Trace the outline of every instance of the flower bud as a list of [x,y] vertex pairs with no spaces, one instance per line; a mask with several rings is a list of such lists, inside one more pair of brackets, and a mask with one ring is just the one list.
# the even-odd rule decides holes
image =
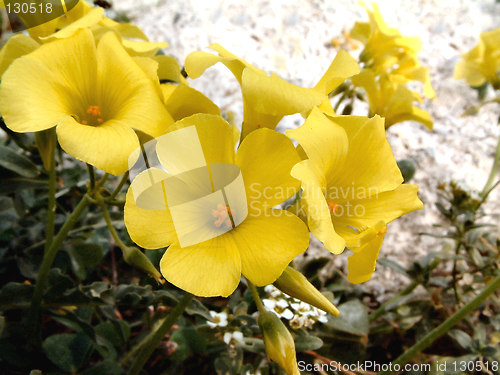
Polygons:
[[290,296],[298,299],[335,316],[339,316],[339,312],[337,308],[318,290],[306,279],[306,277],[296,270],[290,267],[287,267],[280,277],[275,281],[274,285],[283,292]]
[[123,256],[126,263],[134,267],[139,269],[159,281],[161,280],[161,275],[157,269],[153,265],[147,256],[141,251],[135,247],[127,247],[123,249]]
[[300,375],[297,364],[294,341],[290,333],[278,316],[271,312],[267,311],[259,312],[258,323],[263,334],[266,352],[269,359],[275,361],[289,375]]

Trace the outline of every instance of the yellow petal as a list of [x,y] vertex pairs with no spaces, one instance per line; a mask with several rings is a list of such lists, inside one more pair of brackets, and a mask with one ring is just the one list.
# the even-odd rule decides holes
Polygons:
[[[233,137],[231,127],[221,116],[210,114],[196,114],[178,121],[168,128],[168,132],[172,132],[176,130],[186,128],[194,125],[202,148],[206,163],[234,163],[234,151],[232,137]],[[160,160],[168,158],[161,155],[161,148],[158,152]],[[181,163],[184,161],[180,160],[177,162]],[[189,153],[189,150],[184,151]]]
[[466,79],[468,85],[473,86],[471,87],[476,87],[480,86],[486,82],[486,79],[482,73],[481,69],[479,64],[472,63],[466,60],[460,60],[456,65],[454,69],[454,79],[457,80]]
[[[315,106],[319,105],[325,100],[325,95],[318,90],[305,88],[294,85],[282,79],[275,74],[269,76],[253,69],[244,68],[242,75],[242,90],[243,100],[245,104],[244,123],[242,132],[244,137],[257,128],[264,127],[272,129],[276,126],[283,116],[309,111]],[[272,116],[272,121],[261,123],[253,113],[261,113],[268,116]]]
[[160,81],[166,81],[164,80],[180,83],[187,83],[185,78],[181,75],[181,70],[177,61],[174,57],[163,55],[157,55],[152,58],[158,62],[158,77]]
[[370,113],[382,114],[384,109],[384,97],[381,97],[380,91],[376,81],[376,77],[372,70],[367,69],[363,69],[362,71],[351,79],[352,83],[356,86],[364,88],[367,95],[368,100],[370,109]]
[[339,205],[344,207],[343,211],[344,215],[340,216],[334,216],[335,228],[342,226],[354,228],[361,230],[365,228],[374,226],[376,223],[382,221],[387,224],[399,217],[412,211],[422,209],[424,205],[417,196],[418,186],[408,184],[404,184],[391,191],[382,192],[371,196],[370,198],[362,199],[363,198],[349,200],[350,208],[346,207],[346,201],[339,201]]
[[31,52],[38,48],[39,44],[33,39],[23,34],[17,34],[8,39],[7,41],[0,51],[0,78],[6,70],[14,60]]
[[104,16],[104,9],[100,7],[93,7],[87,14],[71,23],[67,26],[56,32],[48,36],[43,36],[39,38],[46,42],[55,39],[67,38],[73,35],[76,31],[80,29],[89,28],[97,24]]
[[[394,158],[391,148],[386,138],[384,120],[377,115],[365,122],[358,131],[349,141],[349,149],[343,165],[340,165],[327,176],[327,187],[336,187],[335,191],[328,191],[328,194],[343,195],[361,191],[370,193],[373,189],[380,193],[386,191],[395,189],[403,182],[403,178]],[[358,121],[358,118],[353,116],[353,121]],[[331,117],[334,121],[336,117]]]
[[128,159],[131,153],[139,147],[138,139],[134,131],[128,125],[116,120],[110,120],[98,126],[93,126],[78,124],[73,117],[67,116],[60,121],[57,127],[57,134],[59,143],[65,152],[79,160],[85,162],[114,175],[119,175],[127,171],[128,167]]
[[430,115],[425,111],[417,107],[413,106],[415,96],[413,92],[401,84],[399,84],[394,94],[385,111],[386,119],[386,128],[396,123],[411,120],[421,122],[431,130],[433,127],[433,121]]
[[230,232],[199,244],[182,248],[177,244],[170,245],[160,261],[160,269],[162,274],[169,282],[182,289],[198,296],[207,297],[221,296],[226,298],[237,288],[241,275],[241,261],[237,247]]
[[290,175],[291,168],[301,160],[292,142],[284,135],[268,129],[261,129],[253,132],[244,139],[239,148],[236,157],[236,164],[241,168],[249,207],[249,211],[258,211],[271,208],[283,202],[297,193],[301,183]]
[[139,130],[151,136],[156,137],[164,133],[169,125],[174,122],[166,110],[157,91],[153,82],[123,48],[117,37],[112,33],[108,33],[101,38],[97,50],[97,58],[99,66],[98,82],[100,83],[100,92],[96,93],[98,103],[114,118],[118,119],[132,128]]
[[278,278],[293,259],[307,249],[309,242],[309,234],[306,226],[298,217],[287,211],[276,209],[262,211],[260,216],[248,216],[243,223],[231,232],[236,246],[240,254],[243,275],[259,287],[272,283]]
[[197,78],[202,75],[205,70],[219,62],[223,63],[233,74],[241,86],[243,69],[247,67],[265,74],[264,72],[252,66],[242,59],[231,53],[218,44],[213,44],[208,47],[219,53],[219,56],[209,53],[201,51],[196,51],[191,53],[186,57],[185,64],[185,69],[189,77],[193,78]]
[[170,212],[167,207],[161,210],[142,209],[138,207],[134,198],[134,188],[151,171],[145,171],[138,175],[132,182],[131,186],[127,192],[126,201],[124,209],[124,222],[131,239],[140,246],[147,249],[157,249],[168,246],[177,240],[177,237]]
[[80,30],[73,37],[59,40],[42,46],[31,53],[15,60],[4,74],[0,88],[0,110],[8,127],[17,132],[39,131],[55,126],[63,116],[77,113],[85,109],[81,108],[83,102],[92,97],[95,90],[95,80],[97,74],[95,44],[92,34],[87,30]]
[[157,54],[158,50],[168,47],[168,42],[151,42],[122,39],[123,46],[124,46],[129,54],[133,56],[137,56],[152,57]]
[[355,22],[354,26],[353,27],[350,31],[349,33],[350,37],[359,41],[363,44],[366,44],[370,36],[371,30],[370,24],[367,22]]
[[343,50],[340,50],[323,76],[314,88],[327,95],[336,88],[349,77],[359,73],[360,69],[355,59],[347,52]]
[[428,112],[419,108],[415,106],[412,106],[410,112],[406,113],[402,113],[395,116],[391,116],[388,120],[387,127],[388,127],[396,123],[407,121],[416,121],[421,123],[425,125],[429,130],[433,130],[433,120]]
[[194,114],[201,113],[220,115],[220,110],[212,101],[200,92],[184,84],[179,84],[168,96],[168,97],[165,101],[165,105],[167,110],[173,118],[176,121]]
[[341,236],[337,234],[334,228],[329,208],[324,195],[325,184],[323,175],[312,165],[311,160],[304,160],[293,167],[291,174],[302,182],[303,193],[300,202],[300,213],[306,216],[309,229],[314,236],[323,243],[326,249],[335,254],[339,254],[343,252],[345,245],[345,241]]
[[365,238],[366,243],[357,248],[352,248],[354,254],[348,257],[348,281],[354,284],[359,284],[368,281],[375,270],[377,257],[380,251],[386,230],[386,227],[384,223],[376,223],[378,224],[361,235]]
[[335,124],[318,109],[314,108],[304,123],[300,128],[287,130],[286,135],[298,141],[317,170],[322,172],[326,176],[330,175],[338,166],[343,164],[348,150],[348,140],[347,135],[343,128]]
[[145,41],[149,41],[147,37],[141,29],[137,26],[133,24],[127,23],[113,23],[112,25],[115,31],[116,30],[123,38],[140,39]]

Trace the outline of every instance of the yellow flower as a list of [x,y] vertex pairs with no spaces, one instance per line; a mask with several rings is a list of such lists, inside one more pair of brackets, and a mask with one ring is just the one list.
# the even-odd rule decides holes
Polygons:
[[96,43],[103,36],[111,30],[119,38],[127,51],[132,56],[144,56],[151,57],[155,56],[159,49],[167,47],[168,43],[156,43],[150,42],[146,36],[137,26],[126,23],[118,23],[104,16],[104,12],[103,8],[90,6],[86,1],[80,0],[77,5],[68,10],[66,14],[37,26],[28,28],[29,36],[21,34],[16,35],[10,38],[0,51],[0,77],[13,60],[33,51],[42,44],[48,43],[60,39],[70,37],[75,34],[78,30],[85,29],[89,29],[93,32]]
[[218,52],[218,56],[207,52],[197,51],[188,55],[185,62],[185,69],[189,77],[194,78],[201,76],[206,69],[219,62],[223,63],[233,74],[240,85],[243,99],[244,117],[242,128],[242,138],[246,137],[251,131],[260,128],[274,129],[280,120],[286,115],[309,112],[313,107],[322,105],[322,109],[328,109],[333,113],[328,98],[328,94],[341,84],[347,78],[359,72],[359,68],[355,60],[346,52],[341,50],[323,76],[314,88],[305,88],[294,85],[284,80],[275,74],[267,75],[267,73],[249,64],[245,61],[226,50],[218,44],[214,44],[208,47]]
[[127,171],[129,154],[140,145],[134,128],[154,137],[163,133],[167,126],[173,122],[161,101],[151,79],[125,51],[113,33],[103,36],[96,48],[93,35],[88,29],[81,29],[71,37],[43,45],[31,53],[15,60],[3,75],[0,87],[0,111],[8,127],[17,132],[34,132],[56,127],[58,140],[62,148],[70,155],[105,171],[117,175]]
[[418,60],[417,56],[422,47],[420,37],[403,37],[396,28],[392,28],[388,26],[383,19],[377,4],[372,2],[373,11],[363,3],[369,17],[369,22],[356,22],[350,33],[351,37],[362,42],[365,46],[360,56],[360,60],[366,68],[372,69],[376,75],[387,73],[399,76],[399,80],[402,84],[415,80],[424,83],[424,93],[427,98],[435,98],[435,93],[431,85],[428,68],[421,66]]
[[480,39],[478,45],[462,56],[464,60],[460,60],[455,67],[454,76],[455,80],[465,79],[470,86],[477,87],[483,85],[487,80],[496,89],[500,89],[500,79],[499,75],[500,69],[500,28],[489,32],[484,32],[480,34]]
[[[287,131],[287,135],[297,140],[309,157],[293,167],[291,175],[301,181],[303,192],[299,208],[304,212],[310,231],[323,242],[326,249],[336,254],[342,253],[345,245],[359,255],[349,258],[350,267],[361,258],[367,264],[373,260],[373,248],[377,244],[376,254],[380,247],[383,228],[386,224],[408,212],[422,208],[422,204],[417,195],[418,186],[405,184],[392,153],[390,146],[386,139],[383,119],[377,116],[371,119],[355,116],[329,116],[314,108],[302,127]],[[359,278],[350,272],[349,279],[353,282],[359,282]],[[372,227],[378,230],[379,236],[369,236]]]
[[[232,127],[219,116],[208,114],[198,114],[180,120],[170,127],[165,135],[158,139],[155,148],[158,159],[168,174],[159,168],[149,168],[135,177],[127,194],[125,209],[125,223],[132,240],[144,248],[155,249],[169,246],[162,259],[160,266],[163,276],[174,285],[198,296],[228,296],[235,290],[242,274],[256,285],[262,286],[275,282],[292,259],[307,248],[309,240],[307,227],[299,218],[285,210],[273,208],[295,194],[299,187],[299,182],[290,176],[290,170],[300,159],[291,141],[285,136],[269,129],[261,129],[253,132],[244,139],[235,154]],[[215,177],[220,164],[233,173],[240,172],[241,179],[237,178],[223,191],[226,197],[222,200],[220,185],[225,185]],[[184,170],[193,170],[179,177],[180,188],[175,188],[176,183],[169,187],[167,178],[180,174]],[[169,137],[181,137],[185,142],[172,141],[168,143]],[[194,133],[199,141],[199,147],[191,142]],[[203,185],[200,173],[205,173],[207,182]],[[150,178],[157,179],[157,183],[152,185]],[[144,203],[141,192],[148,198]],[[161,210],[154,202],[162,203]]]
[[400,122],[413,120],[422,123],[428,128],[432,130],[433,126],[433,121],[429,113],[413,105],[414,101],[421,101],[420,95],[416,92],[412,91],[402,84],[398,82],[397,76],[392,76],[384,74],[377,77],[370,69],[363,69],[361,73],[351,78],[352,82],[355,86],[364,88],[368,98],[369,106],[369,116],[379,115],[385,118],[385,124],[386,128]]

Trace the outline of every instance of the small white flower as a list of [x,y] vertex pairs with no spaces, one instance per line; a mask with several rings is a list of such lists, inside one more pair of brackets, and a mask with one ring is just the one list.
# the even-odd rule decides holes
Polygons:
[[223,337],[223,341],[227,344],[231,344],[233,345],[237,343],[244,343],[243,336],[242,332],[236,331],[234,332],[226,332]]
[[289,305],[287,301],[283,299],[279,299],[276,303],[276,305],[280,308],[285,309],[289,307]]
[[276,288],[274,286],[270,284],[271,285],[267,285],[264,287],[264,291],[268,294],[272,294],[271,293],[276,290]]
[[274,310],[275,309],[277,304],[275,300],[267,299],[263,299],[262,301],[265,307],[270,310]]
[[299,311],[300,305],[300,303],[299,302],[295,302],[295,301],[291,303],[290,306],[290,307],[296,311]]
[[319,316],[317,320],[318,321],[322,323],[327,323],[328,319],[326,315],[326,314]]
[[293,318],[294,316],[293,312],[287,308],[280,313],[278,315],[282,318],[289,320]]
[[228,316],[226,312],[224,312],[218,313],[214,311],[210,311],[210,314],[214,320],[214,322],[207,321],[207,323],[210,327],[214,328],[215,327],[223,327],[227,326],[228,322],[227,317],[228,319]]

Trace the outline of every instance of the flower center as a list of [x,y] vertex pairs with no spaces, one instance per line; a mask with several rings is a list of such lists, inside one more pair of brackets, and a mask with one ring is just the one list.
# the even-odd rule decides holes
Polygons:
[[227,229],[234,228],[233,221],[233,217],[236,212],[230,209],[229,205],[224,205],[220,203],[217,205],[217,209],[212,209],[211,213],[212,217],[216,219],[213,223],[214,223],[215,227],[220,228],[224,224]]
[[328,204],[329,209],[331,213],[335,213],[338,209],[339,205],[334,203],[332,202],[334,201],[329,201]]
[[103,123],[104,121],[101,116],[102,116],[101,110],[100,110],[99,106],[95,105],[90,105],[87,110],[85,118],[81,120],[81,124],[86,125],[97,126]]

